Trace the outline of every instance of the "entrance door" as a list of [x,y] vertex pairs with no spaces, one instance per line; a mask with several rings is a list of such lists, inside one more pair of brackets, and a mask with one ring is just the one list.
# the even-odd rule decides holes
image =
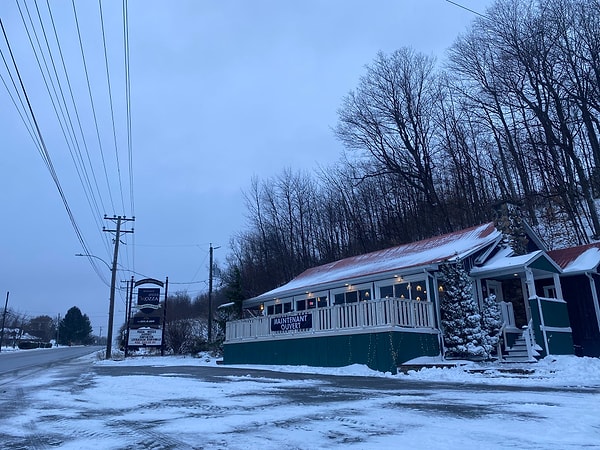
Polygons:
[[505,302],[502,289],[502,283],[498,281],[494,280],[487,280],[486,284],[488,296],[495,295],[497,302],[500,308],[502,319],[504,323],[507,327],[516,327],[515,318],[513,304],[510,302]]
[[497,303],[498,302],[503,302],[504,300],[502,290],[502,283],[498,281],[494,280],[486,280],[486,284],[488,295],[495,295]]

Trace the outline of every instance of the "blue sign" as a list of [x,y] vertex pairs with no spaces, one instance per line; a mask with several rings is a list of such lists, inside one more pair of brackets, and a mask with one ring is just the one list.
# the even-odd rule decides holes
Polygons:
[[291,315],[287,316],[271,318],[271,331],[278,332],[276,331],[285,332],[312,329],[312,313],[303,313],[301,314]]
[[137,303],[138,307],[143,313],[148,314],[159,308],[160,298],[160,288],[138,288]]

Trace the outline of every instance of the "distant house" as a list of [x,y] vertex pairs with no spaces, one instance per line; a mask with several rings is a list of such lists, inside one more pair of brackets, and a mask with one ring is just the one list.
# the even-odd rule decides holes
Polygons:
[[568,311],[571,324],[575,353],[580,356],[587,356],[600,357],[600,275],[598,271],[600,264],[600,244],[596,243],[548,252],[549,256],[558,263],[562,270],[561,279],[562,290],[567,300]]
[[[342,366],[355,363],[364,364],[376,370],[395,372],[399,365],[418,357],[443,357],[444,351],[440,318],[440,298],[445,294],[439,271],[440,264],[461,258],[474,283],[474,296],[480,301],[493,293],[501,308],[504,323],[502,345],[498,350],[498,358],[531,361],[548,354],[573,354],[573,339],[579,339],[579,331],[573,331],[560,283],[566,273],[544,248],[542,242],[530,231],[527,255],[516,256],[492,222],[475,227],[421,241],[344,259],[307,270],[286,284],[256,297],[244,301],[243,307],[256,317],[227,323],[224,356],[224,363],[282,364],[293,365]],[[597,296],[584,304],[599,306]]]

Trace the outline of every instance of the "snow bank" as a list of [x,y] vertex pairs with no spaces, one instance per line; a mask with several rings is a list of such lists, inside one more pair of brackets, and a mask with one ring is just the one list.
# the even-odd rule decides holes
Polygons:
[[[600,358],[594,358],[570,356],[549,356],[536,363],[478,363],[467,361],[452,361],[453,366],[439,358],[420,358],[410,361],[409,365],[421,365],[423,368],[396,375],[375,371],[364,365],[356,364],[343,367],[279,366],[251,365],[228,365],[223,367],[267,370],[278,372],[350,376],[388,377],[401,379],[437,382],[470,383],[478,384],[533,385],[572,387],[600,387]],[[205,354],[201,354],[196,357],[185,356],[147,357],[136,357],[118,361],[95,361],[99,365],[142,366],[216,366],[218,358]]]
[[600,359],[571,356],[549,356],[536,363],[505,363],[477,363],[465,361],[458,361],[454,367],[433,367],[410,371],[402,376],[408,379],[428,381],[474,383],[490,384],[559,386],[564,387],[600,387]]

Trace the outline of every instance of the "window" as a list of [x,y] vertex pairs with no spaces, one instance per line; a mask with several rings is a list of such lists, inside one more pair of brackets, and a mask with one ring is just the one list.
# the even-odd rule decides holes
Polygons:
[[387,285],[389,286],[384,286],[380,287],[380,298],[387,298],[394,297],[394,289],[393,285]]
[[412,299],[419,301],[423,300],[427,300],[426,296],[426,292],[425,283],[421,281],[414,283],[412,297]]
[[[353,286],[351,290],[343,292],[339,292],[334,295],[334,304],[337,305],[344,304],[355,303],[359,301],[366,301],[372,299],[371,289],[357,289]],[[328,298],[324,297],[322,302],[326,303],[327,299]]]
[[359,301],[366,301],[371,299],[370,289],[363,289],[358,291],[359,297]]
[[282,312],[282,304],[277,304],[275,305],[275,309],[274,313],[277,314],[281,314]]
[[322,296],[317,298],[317,306],[320,308],[329,306],[328,305],[328,297],[326,296]]
[[296,301],[296,311],[302,311],[310,309],[320,308],[328,306],[328,296],[319,296],[312,293],[307,293],[307,298],[302,298]]
[[554,285],[549,285],[551,286],[545,286],[543,287],[544,297],[547,298],[557,298],[557,296],[556,289]]
[[345,299],[346,303],[354,303],[358,301],[358,292],[356,291],[350,291],[345,294]]
[[283,313],[287,313],[292,311],[292,303],[290,302],[286,303],[284,303]]
[[412,288],[411,283],[400,283],[395,285],[394,284],[394,289],[395,295],[393,295],[397,298],[404,299],[412,299],[411,294]]
[[267,315],[273,315],[274,313],[274,305],[268,305],[267,308]]
[[389,298],[393,297],[403,299],[422,301],[428,301],[426,280],[420,279],[415,279],[413,280],[408,280],[397,283],[381,286],[379,286],[379,290],[380,298]]

